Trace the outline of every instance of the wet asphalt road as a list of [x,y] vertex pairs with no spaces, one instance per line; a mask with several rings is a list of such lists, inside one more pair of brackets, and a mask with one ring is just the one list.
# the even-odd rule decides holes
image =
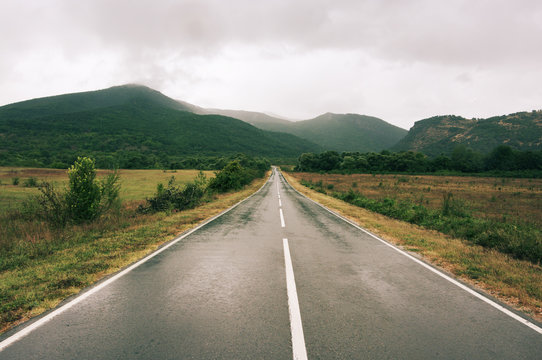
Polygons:
[[[288,238],[308,359],[540,359],[542,355],[542,335],[513,319],[302,197],[286,184],[279,173],[274,173],[262,190],[237,207],[193,233],[9,346],[0,353],[0,359],[292,359],[292,338],[290,326],[283,240]],[[284,212],[284,228],[279,215],[279,208]],[[3,336],[2,340],[16,332],[19,328]]]

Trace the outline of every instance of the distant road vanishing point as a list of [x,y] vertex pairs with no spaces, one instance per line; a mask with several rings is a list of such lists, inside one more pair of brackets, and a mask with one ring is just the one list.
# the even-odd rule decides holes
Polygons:
[[70,302],[3,335],[0,344],[0,359],[388,359],[540,359],[542,355],[542,329],[530,320],[524,318],[361,229],[349,223],[302,196],[286,183],[279,171],[274,169],[271,178],[257,193],[217,218],[178,238],[143,260],[87,290]]

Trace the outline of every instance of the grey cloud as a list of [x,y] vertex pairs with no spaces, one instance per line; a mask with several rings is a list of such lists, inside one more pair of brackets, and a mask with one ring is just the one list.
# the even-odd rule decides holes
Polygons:
[[444,2],[427,0],[405,1],[371,1],[343,0],[253,1],[249,0],[167,1],[144,0],[137,1],[119,0],[115,1],[99,0],[90,2],[68,1],[63,2],[64,12],[61,16],[76,29],[99,37],[104,44],[119,46],[134,51],[144,48],[169,48],[186,49],[192,52],[216,52],[227,43],[241,43],[256,46],[267,43],[285,43],[304,50],[337,48],[360,49],[395,61],[417,61],[465,64],[498,63],[512,61],[528,62],[542,58],[542,47],[538,46],[542,35],[542,7],[538,1],[483,1],[454,0]]
[[[99,87],[135,81],[163,90],[174,90],[173,97],[192,93],[195,99],[210,103],[216,98],[234,102],[237,107],[254,108],[292,115],[298,113],[317,115],[318,111],[359,112],[412,122],[422,116],[452,112],[468,116],[482,113],[499,114],[506,107],[518,111],[535,103],[542,96],[540,88],[542,52],[542,3],[538,0],[235,0],[0,0],[0,31],[2,35],[0,66],[0,104],[37,95],[46,95],[50,87],[57,91],[84,90],[64,87],[71,83]],[[482,97],[485,102],[478,101],[465,108],[466,101]],[[31,93],[38,86],[41,92]],[[321,101],[311,100],[320,95]],[[227,102],[216,106],[228,107]]]
[[472,82],[472,75],[469,73],[468,73],[465,72],[458,75],[457,74],[456,80],[459,82],[464,83],[468,83]]
[[394,1],[356,0],[277,0],[271,1],[235,0],[178,1],[168,0],[109,0],[79,1],[63,0],[22,3],[8,0],[4,14],[4,30],[11,30],[11,41],[23,46],[31,42],[60,39],[68,54],[94,47],[113,48],[136,53],[145,49],[174,49],[189,56],[216,53],[229,44],[238,43],[253,46],[272,44],[286,44],[301,51],[324,49],[356,49],[393,61],[418,61],[447,64],[465,64],[473,66],[517,62],[521,64],[539,62],[542,57],[542,47],[538,46],[542,38],[542,4],[536,0],[477,0],[450,0],[445,2],[426,0]]

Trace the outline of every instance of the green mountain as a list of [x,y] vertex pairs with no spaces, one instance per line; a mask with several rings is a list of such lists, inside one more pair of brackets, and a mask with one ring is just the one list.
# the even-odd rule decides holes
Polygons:
[[277,131],[282,131],[293,123],[291,121],[271,116],[267,114],[259,112],[236,110],[210,109],[204,109],[205,113],[212,114],[218,114],[235,118],[239,119],[259,128],[266,130]]
[[442,153],[450,154],[456,146],[462,144],[480,153],[488,153],[498,146],[504,144],[519,150],[542,150],[542,111],[534,111],[532,112],[522,112],[485,119],[467,119],[457,116],[438,116],[416,122],[405,137],[391,148],[396,151],[410,150],[422,152],[431,156],[436,156]]
[[401,128],[395,126],[375,117],[355,114],[337,114],[327,113],[313,119],[292,123],[290,133],[299,136],[323,146],[327,149],[341,151],[377,152],[388,148],[397,142],[401,138],[406,135],[407,131]]
[[327,113],[310,120],[292,122],[262,113],[242,111],[211,109],[202,109],[208,113],[216,113],[237,118],[247,122],[263,130],[277,131],[291,134],[318,144],[328,150],[344,151],[377,152],[392,146],[407,134],[406,130],[395,126],[375,117],[355,114],[339,114]]
[[319,146],[289,134],[277,133],[258,129],[240,120],[219,115],[199,115],[188,111],[188,107],[158,92],[143,86],[127,85],[97,91],[63,95],[31,100],[0,107],[0,165],[50,166],[56,163],[71,163],[77,155],[90,155],[95,157],[101,166],[118,163],[123,167],[144,167],[165,166],[180,158],[188,156],[219,156],[238,153],[275,158],[294,158],[304,152],[322,150]]
[[26,119],[60,114],[75,113],[100,109],[126,104],[130,102],[136,102],[137,100],[146,101],[162,107],[185,111],[191,111],[187,106],[170,98],[157,91],[144,86],[133,84],[113,87],[103,90],[67,94],[41,98],[24,101],[0,107],[0,112],[3,118],[9,117],[13,119]]

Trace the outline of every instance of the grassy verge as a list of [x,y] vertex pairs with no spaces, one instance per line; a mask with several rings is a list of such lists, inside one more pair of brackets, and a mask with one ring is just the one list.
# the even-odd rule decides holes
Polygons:
[[519,259],[528,260],[536,264],[542,263],[542,232],[533,225],[523,222],[511,222],[475,217],[462,199],[455,199],[451,192],[445,194],[441,208],[431,209],[427,207],[420,201],[414,202],[408,199],[399,200],[387,197],[379,199],[371,199],[352,189],[347,192],[325,190],[322,182],[314,183],[301,179],[300,184],[322,193],[330,195],[341,200],[383,215],[445,233],[452,236],[468,240],[475,244],[497,249],[502,252],[510,254]]
[[538,321],[542,321],[542,267],[527,261],[518,260],[492,249],[488,249],[444,234],[402,221],[392,219],[345,202],[301,185],[295,174],[282,173],[294,188],[321,204],[334,210],[354,222],[378,235],[389,242],[400,246],[405,250],[416,253],[427,261],[451,273],[458,278],[484,291],[519,310],[523,311]]
[[[0,258],[0,265],[3,269],[0,274],[0,332],[4,332],[15,325],[56,306],[59,302],[108,275],[145,256],[176,236],[226,209],[254,192],[262,186],[266,178],[256,180],[240,191],[216,195],[212,201],[193,209],[179,212],[145,215],[135,212],[136,202],[130,202],[117,213],[108,215],[95,223],[75,226],[56,232],[38,222],[31,223],[32,229],[28,229],[20,249],[12,248]],[[3,224],[15,223],[17,219],[7,220]]]

